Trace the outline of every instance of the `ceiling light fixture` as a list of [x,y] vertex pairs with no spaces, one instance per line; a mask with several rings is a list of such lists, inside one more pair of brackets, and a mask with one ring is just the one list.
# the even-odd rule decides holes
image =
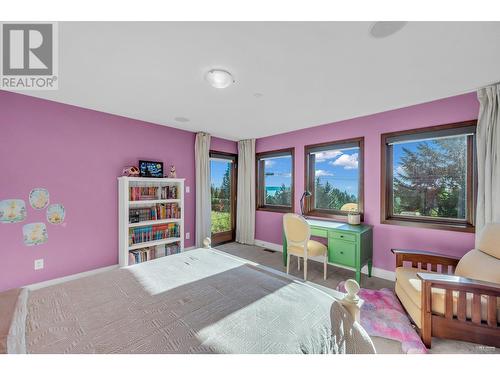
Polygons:
[[206,73],[205,78],[208,83],[215,88],[221,89],[226,88],[235,82],[233,76],[228,72],[224,70],[212,69]]
[[387,37],[394,34],[403,28],[407,23],[406,21],[382,21],[373,23],[370,29],[370,33],[373,37],[378,39]]

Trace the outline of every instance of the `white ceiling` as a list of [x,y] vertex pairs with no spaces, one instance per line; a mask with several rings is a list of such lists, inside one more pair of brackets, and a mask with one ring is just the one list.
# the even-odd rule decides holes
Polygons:
[[[393,109],[472,91],[477,88],[500,80],[500,22],[410,22],[398,33],[383,39],[372,38],[369,33],[371,22],[163,22],[159,23],[137,22],[61,22],[59,26],[59,91],[27,91],[26,94],[97,110],[193,131],[205,131],[217,136],[233,139],[260,137]],[[233,74],[237,84],[222,90],[213,88],[204,81],[204,73],[213,68],[223,68]],[[189,118],[189,122],[176,122],[175,117]]]

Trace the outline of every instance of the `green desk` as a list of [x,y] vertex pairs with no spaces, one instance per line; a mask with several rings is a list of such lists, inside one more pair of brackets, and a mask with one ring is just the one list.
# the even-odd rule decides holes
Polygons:
[[[371,277],[372,265],[372,245],[373,241],[372,226],[368,225],[350,225],[345,223],[311,219],[305,219],[311,227],[311,235],[315,237],[327,238],[328,248],[328,260],[329,264],[350,267],[355,269],[356,273],[356,280],[360,283],[361,269],[366,263],[368,266],[368,271],[369,277]],[[287,242],[283,230],[283,261],[286,267],[287,251]]]

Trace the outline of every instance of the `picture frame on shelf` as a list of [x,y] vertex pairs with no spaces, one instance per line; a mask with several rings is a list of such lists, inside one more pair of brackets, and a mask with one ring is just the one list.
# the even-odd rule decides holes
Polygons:
[[157,161],[139,160],[139,167],[140,177],[159,178],[163,178],[163,162]]

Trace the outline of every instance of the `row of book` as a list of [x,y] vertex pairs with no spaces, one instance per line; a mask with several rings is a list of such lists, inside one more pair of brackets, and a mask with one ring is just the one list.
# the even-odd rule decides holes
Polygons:
[[130,209],[129,214],[129,223],[135,223],[145,221],[153,220],[172,219],[177,219],[181,218],[181,211],[179,205],[176,203],[170,203],[166,204],[157,204],[152,207],[136,208]]
[[137,186],[129,188],[129,200],[132,201],[150,200],[163,199],[178,199],[178,191],[177,186],[166,186],[140,187]]
[[156,258],[155,249],[154,247],[150,247],[146,248],[135,250],[129,252],[129,265],[140,263],[151,260]]
[[154,259],[162,257],[180,253],[181,249],[180,243],[176,241],[176,243],[161,245],[135,250],[129,251],[129,265],[140,263]]
[[180,237],[180,226],[176,223],[170,223],[166,224],[152,225],[141,227],[129,228],[129,245],[158,240],[177,237]]

